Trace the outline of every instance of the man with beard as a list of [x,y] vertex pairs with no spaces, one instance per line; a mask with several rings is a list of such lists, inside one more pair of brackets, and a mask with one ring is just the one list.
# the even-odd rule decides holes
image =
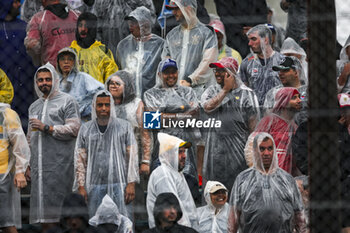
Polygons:
[[277,52],[272,49],[271,42],[272,34],[270,29],[264,25],[257,25],[249,30],[247,34],[249,42],[248,45],[250,46],[251,52],[242,62],[240,68],[240,76],[242,81],[256,93],[260,107],[264,102],[266,93],[272,88],[276,86],[281,84],[277,72],[272,70],[272,66],[276,66],[280,64],[284,56]]
[[[162,116],[175,114],[178,116],[193,116],[198,112],[199,106],[196,95],[193,89],[189,87],[178,85],[178,70],[177,63],[171,59],[165,59],[159,64],[158,69],[156,86],[145,92],[144,99],[147,111],[158,111],[165,115]],[[196,161],[197,159],[197,144],[199,144],[200,135],[201,135],[198,128],[165,127],[160,131],[183,139],[192,143],[193,147],[189,148],[185,168],[183,172],[192,193],[193,197],[196,201],[199,199],[197,171]],[[159,145],[158,141],[154,140],[154,147],[151,164],[151,170],[152,170],[159,165],[158,153],[157,149]]]
[[235,233],[239,232],[250,233],[269,233],[282,232],[286,233],[299,232],[306,233],[307,231],[305,220],[305,215],[301,196],[296,183],[292,176],[279,168],[277,154],[278,149],[275,145],[273,137],[267,133],[259,133],[254,137],[253,146],[253,154],[254,163],[253,167],[241,172],[237,177],[231,195],[229,204],[230,208],[228,222],[228,233]]
[[191,192],[187,184],[184,176],[182,172],[184,168],[187,154],[187,149],[191,147],[191,143],[184,141],[179,138],[163,133],[158,133],[159,149],[159,158],[162,166],[157,167],[151,174],[148,185],[147,204],[147,209],[149,221],[149,227],[152,228],[158,225],[153,215],[156,201],[158,195],[169,192],[174,194],[180,202],[180,207],[183,212],[181,219],[179,219],[179,223],[190,227],[197,228],[198,223],[195,204],[191,195]]
[[78,137],[75,152],[75,183],[74,187],[88,202],[89,213],[90,217],[94,216],[104,196],[108,194],[116,204],[121,214],[132,219],[132,202],[135,197],[135,183],[139,182],[137,145],[131,124],[127,121],[116,117],[115,107],[112,95],[108,91],[102,90],[95,94],[92,105],[92,119],[88,122],[82,125]]
[[221,182],[231,191],[235,178],[239,173],[247,168],[244,156],[244,151],[245,143],[249,135],[254,129],[260,118],[259,105],[256,96],[253,91],[245,86],[239,78],[237,74],[238,67],[238,63],[233,57],[226,57],[215,63],[211,63],[210,67],[214,69],[217,84],[209,87],[203,94],[201,98],[201,103],[205,112],[211,117],[221,121],[223,125],[219,128],[210,128],[208,134],[205,145],[203,175],[206,180],[215,180]]
[[60,0],[42,0],[42,4],[45,9],[35,14],[29,23],[27,30],[27,35],[24,41],[24,43],[28,52],[32,58],[35,65],[42,65],[48,62],[54,65],[56,64],[56,59],[58,51],[65,47],[69,46],[74,39],[75,26],[79,13],[73,10],[68,9],[67,5],[60,3]]
[[99,41],[95,40],[96,38],[97,17],[93,13],[85,12],[79,16],[77,23],[76,33],[75,31],[76,40],[72,41],[71,45],[70,47],[74,49],[77,55],[78,59],[79,67],[78,66],[79,71],[88,73],[97,80],[104,84],[108,77],[112,74],[118,70],[118,68],[114,60],[112,52],[103,44]]
[[298,171],[296,168],[295,164],[292,164],[293,159],[292,156],[292,137],[295,133],[297,126],[295,123],[294,118],[295,114],[301,110],[301,104],[300,95],[297,89],[289,87],[285,87],[280,89],[276,94],[275,99],[276,101],[272,112],[261,119],[253,133],[249,137],[245,149],[247,162],[250,167],[252,165],[253,157],[252,142],[253,138],[257,133],[262,132],[266,132],[272,135],[276,146],[276,152],[278,159],[278,163],[279,167],[289,173],[298,175]]
[[27,168],[27,175],[31,177],[30,216],[30,223],[42,223],[43,232],[52,227],[58,223],[61,208],[64,197],[71,192],[73,183],[73,158],[75,139],[78,133],[80,126],[79,111],[78,105],[74,98],[67,94],[59,91],[59,78],[57,73],[52,65],[48,63],[38,69],[35,75],[35,89],[39,99],[32,104],[29,109],[29,122],[30,124],[27,137],[30,144],[31,153],[30,170]]

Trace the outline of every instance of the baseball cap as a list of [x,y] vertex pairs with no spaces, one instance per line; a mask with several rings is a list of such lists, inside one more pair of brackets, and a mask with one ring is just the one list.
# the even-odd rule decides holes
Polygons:
[[281,65],[275,66],[274,66],[271,68],[275,71],[277,71],[293,69],[295,70],[297,68],[294,60],[292,57],[288,57],[288,56],[284,58],[280,64]]
[[179,148],[190,148],[192,145],[192,143],[187,141],[183,141],[185,142],[181,142],[179,146]]
[[168,10],[172,10],[176,8],[178,8],[178,7],[175,3],[174,1],[170,1],[168,5],[165,5],[165,8]]
[[166,69],[170,67],[174,67],[174,68],[178,69],[176,61],[171,59],[166,59],[162,61],[161,61],[160,65],[160,69],[158,69],[162,72]]
[[239,66],[237,60],[235,58],[231,57],[225,57],[223,58],[217,62],[213,63],[210,63],[209,66],[211,68],[228,68],[232,70],[237,71]]
[[342,94],[338,94],[338,96],[339,104],[341,108],[346,107],[350,107],[350,95],[345,93],[340,93]]
[[219,190],[223,190],[228,191],[226,187],[221,183],[216,181],[211,181],[214,183],[210,190],[209,189],[209,193],[212,193],[210,194],[214,193]]

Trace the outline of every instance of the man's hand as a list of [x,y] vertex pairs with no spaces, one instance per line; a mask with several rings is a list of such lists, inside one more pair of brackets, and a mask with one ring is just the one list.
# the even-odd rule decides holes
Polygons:
[[29,119],[29,122],[32,129],[36,129],[42,131],[44,131],[45,124],[44,124],[38,119],[33,118]]
[[185,80],[180,80],[180,85],[184,86],[191,87],[191,84]]
[[24,173],[17,173],[16,175],[15,173],[14,184],[17,188],[18,191],[20,191],[20,189],[26,187],[27,185],[26,179],[24,175]]
[[232,76],[227,73],[225,73],[224,84],[223,89],[225,92],[229,92],[230,91],[234,88],[236,84],[235,85],[235,80]]
[[88,200],[87,197],[87,193],[84,186],[79,186],[78,190],[79,194],[83,196],[85,200],[86,204]]
[[128,183],[125,190],[125,203],[128,204],[134,200],[135,198],[135,184],[134,182],[132,183]]
[[40,41],[33,39],[31,39],[27,44],[27,46],[26,46],[28,50],[30,50],[40,46]]
[[140,167],[140,174],[143,175],[148,176],[150,173],[150,165],[145,163],[142,163]]

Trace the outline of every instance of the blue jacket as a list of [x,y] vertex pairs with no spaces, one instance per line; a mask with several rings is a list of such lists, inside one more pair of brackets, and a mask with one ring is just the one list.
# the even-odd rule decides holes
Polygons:
[[12,83],[14,90],[14,98],[12,104],[12,109],[18,113],[21,119],[23,128],[26,128],[27,124],[27,114],[29,106],[34,100],[33,78],[35,71],[35,67],[33,66],[31,58],[27,55],[24,43],[24,39],[26,35],[26,24],[24,21],[17,19],[17,18],[11,21],[5,21],[5,18],[12,6],[13,0],[1,0],[0,5],[0,66],[9,78]]

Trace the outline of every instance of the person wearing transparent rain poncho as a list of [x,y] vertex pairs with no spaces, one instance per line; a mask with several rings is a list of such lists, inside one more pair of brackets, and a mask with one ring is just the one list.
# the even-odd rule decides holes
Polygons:
[[125,21],[125,17],[129,15],[135,9],[140,6],[144,6],[150,10],[153,20],[151,21],[155,21],[156,16],[154,6],[152,0],[95,0],[95,4],[93,6],[92,11],[98,18],[98,23],[97,38],[108,47],[112,51],[114,56],[118,45],[120,41],[129,35],[128,26],[127,22]]
[[201,98],[201,103],[205,112],[211,117],[217,120],[221,120],[222,124],[220,128],[210,128],[205,145],[203,172],[204,178],[208,180],[214,180],[222,182],[231,191],[235,178],[239,173],[247,168],[244,156],[244,151],[245,143],[249,135],[254,129],[260,118],[259,104],[256,96],[252,90],[244,85],[236,73],[238,69],[238,62],[233,58],[226,57],[215,63],[211,63],[210,67],[214,69],[217,84],[209,87],[203,94]]
[[167,35],[162,54],[162,58],[170,58],[175,60],[179,65],[179,76],[180,84],[186,86],[193,86],[198,98],[199,98],[203,92],[207,83],[212,79],[213,75],[210,70],[208,65],[211,63],[216,61],[218,56],[217,41],[214,30],[210,29],[199,21],[196,15],[197,7],[197,0],[171,0],[169,5],[165,5],[167,9],[171,10],[176,19],[180,24],[171,30]]
[[79,111],[83,122],[90,120],[91,114],[91,105],[94,94],[100,90],[103,90],[103,85],[88,74],[83,72],[79,72],[78,67],[77,69],[78,63],[77,56],[73,49],[67,47],[62,49],[58,52],[57,59],[57,71],[60,77],[60,90],[71,95],[77,100],[79,107]]
[[304,76],[305,77],[302,66],[298,58],[292,56],[290,57],[286,57],[281,64],[277,66],[273,66],[272,69],[279,72],[279,77],[282,84],[275,87],[268,91],[265,98],[264,104],[264,108],[265,114],[270,113],[273,108],[275,104],[275,98],[276,94],[281,88],[286,87],[292,87],[297,89],[300,94],[301,103],[303,108],[296,114],[294,118],[297,125],[300,125],[302,122],[307,120],[307,106],[308,96],[307,92],[308,87],[307,85],[303,85],[301,80],[305,80]]
[[199,227],[198,229],[199,233],[206,233],[210,232],[215,233],[227,233],[227,223],[229,210],[229,206],[227,202],[228,196],[228,191],[226,187],[222,183],[215,181],[208,181],[205,187],[204,192],[204,197],[207,205],[202,207],[197,208],[198,217],[199,223]]
[[256,127],[254,131],[249,137],[246,144],[245,151],[246,160],[249,167],[253,166],[253,153],[252,144],[254,136],[260,132],[265,132],[269,133],[273,136],[276,147],[276,152],[278,159],[278,164],[280,168],[293,175],[298,175],[299,172],[294,163],[293,158],[291,139],[297,128],[294,120],[295,114],[299,112],[302,107],[299,93],[297,89],[289,87],[285,87],[280,89],[276,94],[275,100],[276,100],[274,107],[271,112],[263,118],[261,120]]
[[[29,163],[30,151],[25,135],[23,131],[19,117],[16,112],[12,110],[9,104],[0,102],[0,230],[6,233],[9,232],[15,233],[17,228],[21,228],[21,216],[20,189],[25,187],[27,184],[24,174]],[[3,92],[0,92],[0,100],[3,100]]]
[[271,36],[272,38],[271,30],[266,26],[261,24],[256,26],[252,28],[247,32],[247,36],[249,41],[249,45],[251,50],[251,54],[246,57],[242,62],[240,66],[240,72],[239,72],[241,80],[256,93],[260,105],[263,105],[266,93],[272,88],[276,86],[281,84],[281,83],[278,77],[278,73],[272,70],[272,66],[279,65],[284,56],[277,52],[272,49],[271,44]]
[[350,43],[350,36],[349,36],[344,45],[340,53],[340,60],[337,60],[336,64],[337,68],[337,81],[338,93],[350,93]]
[[133,225],[130,219],[120,213],[118,207],[112,199],[107,193],[103,198],[101,203],[98,208],[95,215],[89,220],[89,224],[97,228],[98,233],[133,233]]
[[306,61],[307,57],[307,55],[304,49],[299,45],[295,42],[295,40],[289,37],[284,40],[281,48],[280,53],[286,56],[292,56],[296,57],[300,61],[304,76],[300,77],[302,84],[307,85],[308,83],[308,62]]
[[238,232],[243,233],[273,233],[277,232],[290,233],[294,232],[294,228],[298,232],[307,232],[305,221],[305,216],[301,196],[296,183],[292,176],[278,167],[277,150],[273,139],[271,135],[267,133],[259,133],[254,137],[253,146],[254,153],[253,160],[253,167],[241,172],[236,179],[234,186],[232,190],[229,204],[230,208],[228,222],[228,233],[234,233]]
[[140,173],[145,175],[149,175],[150,171],[151,143],[152,145],[151,139],[149,133],[144,129],[142,124],[143,120],[144,105],[141,99],[136,96],[134,85],[134,81],[133,77],[128,71],[120,70],[110,76],[107,80],[105,84],[105,88],[111,93],[114,100],[116,115],[116,117],[123,119],[129,122],[133,128],[136,139],[138,143],[139,148],[139,152],[141,161]]
[[92,105],[92,120],[84,124],[80,129],[76,145],[74,156],[75,180],[73,190],[77,190],[88,201],[89,215],[93,216],[105,195],[108,194],[118,206],[120,213],[132,219],[132,202],[135,196],[135,182],[139,182],[138,167],[137,144],[133,132],[132,127],[128,121],[116,117],[115,105],[111,94],[107,91],[100,91],[95,94]]
[[198,223],[195,203],[194,202],[182,171],[184,170],[187,153],[186,148],[191,147],[191,143],[184,141],[179,138],[163,133],[158,133],[159,149],[159,158],[162,166],[157,167],[151,174],[148,185],[147,204],[148,219],[149,227],[152,228],[156,226],[153,213],[157,196],[162,193],[173,193],[179,201],[182,212],[182,218],[177,222],[180,224],[197,229]]
[[80,127],[79,108],[74,98],[67,94],[59,91],[59,77],[53,66],[49,63],[39,68],[34,76],[35,90],[39,99],[32,103],[29,109],[29,126],[27,138],[30,143],[31,154],[30,167],[31,185],[30,208],[30,223],[42,223],[44,229],[51,223],[58,222],[62,203],[65,196],[70,193],[73,183],[73,158],[75,139],[78,133]]
[[121,41],[118,45],[116,55],[116,60],[118,67],[133,74],[134,78],[135,88],[137,97],[141,98],[143,97],[143,93],[154,86],[156,81],[156,73],[158,64],[161,60],[160,56],[163,48],[164,40],[160,37],[151,33],[153,23],[153,19],[149,10],[145,6],[140,6],[133,11],[125,18],[128,22],[131,34]]
[[[178,85],[178,71],[176,62],[170,59],[166,59],[159,63],[157,77],[157,85],[145,92],[144,99],[147,111],[160,111],[164,116],[167,114],[174,114],[192,117],[194,115],[198,112],[199,106],[196,95],[192,88]],[[193,147],[189,148],[186,164],[184,171],[185,176],[193,196],[196,200],[199,198],[197,173],[196,164],[197,166],[196,159],[197,145],[201,136],[200,132],[198,128],[168,127],[161,129],[161,132],[176,136],[184,140],[192,142]],[[158,154],[158,149],[159,144],[154,136],[154,147],[152,155],[151,170],[152,170],[159,165]]]

